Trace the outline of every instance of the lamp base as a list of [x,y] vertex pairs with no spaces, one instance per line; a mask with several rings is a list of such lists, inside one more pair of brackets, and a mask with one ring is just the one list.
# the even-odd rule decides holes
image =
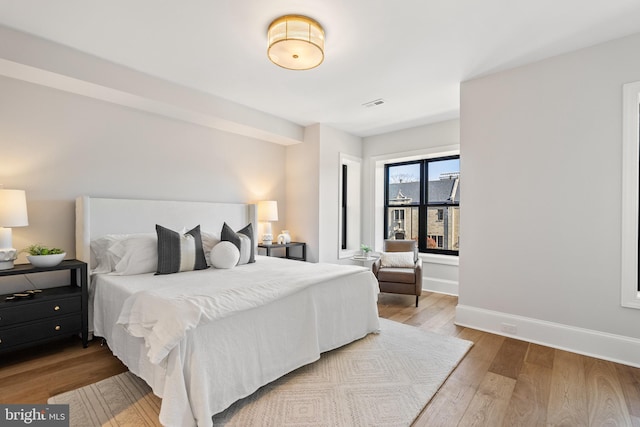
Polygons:
[[0,248],[0,270],[5,270],[14,268],[14,260],[17,258],[18,252],[15,248]]
[[263,234],[262,241],[263,245],[271,245],[273,241],[273,235],[271,234]]
[[11,261],[0,261],[0,270],[8,270],[14,268],[14,260],[9,260]]
[[12,247],[12,228],[8,227],[0,227],[0,270],[5,270],[14,268],[14,261],[18,255],[18,251]]

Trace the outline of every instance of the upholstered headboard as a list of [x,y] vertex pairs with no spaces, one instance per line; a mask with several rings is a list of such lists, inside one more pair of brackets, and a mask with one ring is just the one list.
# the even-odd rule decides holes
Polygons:
[[257,226],[255,205],[251,204],[150,200],[99,198],[81,196],[76,199],[76,258],[88,263],[91,270],[90,242],[99,237],[109,234],[149,233],[155,232],[155,225],[159,224],[172,229],[179,230],[184,227],[188,229],[200,224],[202,230],[212,232],[219,233],[225,221],[233,228],[238,229],[244,227],[247,223],[252,223],[255,231]]

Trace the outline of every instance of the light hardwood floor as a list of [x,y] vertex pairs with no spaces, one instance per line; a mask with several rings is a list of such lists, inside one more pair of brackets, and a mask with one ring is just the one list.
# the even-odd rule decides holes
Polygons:
[[[379,301],[379,310],[382,317],[408,324],[437,333],[455,336],[473,341],[473,347],[416,420],[414,426],[636,426],[640,427],[640,369],[592,358],[454,325],[456,297],[425,292],[420,299],[420,307],[414,307],[414,297],[381,293]],[[88,349],[83,349],[78,339],[70,339],[36,348],[0,356],[0,403],[44,403],[51,396],[92,383],[124,371],[125,367],[98,341],[91,342]]]

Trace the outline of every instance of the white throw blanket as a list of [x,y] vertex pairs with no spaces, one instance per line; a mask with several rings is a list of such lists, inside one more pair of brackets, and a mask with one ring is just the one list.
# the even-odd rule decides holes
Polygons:
[[147,355],[152,363],[160,364],[170,352],[185,336],[187,331],[238,312],[264,305],[308,287],[331,279],[364,271],[364,267],[328,264],[317,264],[269,259],[272,269],[256,269],[254,264],[241,265],[229,270],[212,269],[148,277],[158,283],[154,289],[136,293],[126,300],[117,323],[123,325],[131,335],[144,339],[148,351]]

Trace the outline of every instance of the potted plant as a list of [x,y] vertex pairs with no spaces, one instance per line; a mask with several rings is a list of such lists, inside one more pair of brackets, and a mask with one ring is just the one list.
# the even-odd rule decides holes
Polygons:
[[28,253],[27,258],[32,265],[36,267],[49,267],[57,265],[63,260],[66,254],[62,249],[56,248],[51,248],[38,244],[33,244],[22,250],[22,252]]
[[361,244],[360,248],[362,252],[364,258],[368,258],[369,254],[372,250],[370,246],[363,244]]

